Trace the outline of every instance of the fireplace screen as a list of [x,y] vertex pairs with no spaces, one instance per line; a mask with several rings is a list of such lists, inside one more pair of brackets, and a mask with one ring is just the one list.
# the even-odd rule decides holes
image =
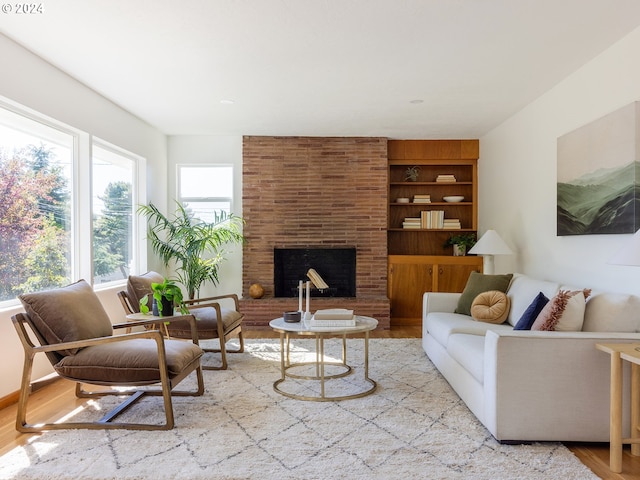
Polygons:
[[274,248],[274,291],[275,297],[298,297],[298,283],[301,279],[304,283],[308,280],[307,273],[310,269],[314,269],[322,278],[329,287],[321,290],[312,287],[311,296],[356,297],[356,248]]

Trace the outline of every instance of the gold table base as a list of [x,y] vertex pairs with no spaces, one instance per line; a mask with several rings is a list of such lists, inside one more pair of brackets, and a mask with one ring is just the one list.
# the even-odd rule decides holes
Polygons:
[[[364,380],[369,383],[370,387],[357,393],[339,396],[326,396],[325,391],[325,380],[346,377],[354,372],[353,368],[346,363],[346,334],[342,334],[342,362],[325,362],[324,347],[325,336],[335,337],[336,333],[315,332],[316,350],[316,360],[312,362],[302,362],[291,364],[290,359],[290,343],[291,339],[290,332],[280,331],[281,366],[281,378],[274,382],[273,387],[276,392],[287,397],[299,400],[322,402],[323,401],[339,401],[364,397],[374,392],[378,384],[368,376],[368,360],[369,332],[365,331],[364,342]],[[299,395],[281,390],[280,385],[288,378],[320,381],[320,395],[316,396]],[[315,375],[297,375],[288,370],[307,365],[314,365],[316,370]],[[344,371],[333,374],[326,374],[324,368],[328,365],[343,367]]]

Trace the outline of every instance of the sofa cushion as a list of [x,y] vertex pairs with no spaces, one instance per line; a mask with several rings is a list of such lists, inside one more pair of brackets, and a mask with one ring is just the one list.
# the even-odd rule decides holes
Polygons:
[[[20,295],[19,297],[27,313],[40,333],[49,344],[68,342],[112,335],[113,331],[111,322],[105,310],[93,289],[84,279],[72,284],[58,289]],[[74,355],[79,349],[57,352],[63,355]]]
[[541,291],[534,299],[533,301],[525,311],[519,320],[514,327],[514,330],[530,330],[534,322],[542,310],[546,305],[550,301]]
[[531,330],[552,331],[581,331],[584,320],[585,304],[587,299],[591,292],[589,289],[570,291],[562,290],[547,303],[538,316],[532,325]]
[[451,334],[447,347],[447,353],[475,378],[478,382],[482,384],[484,379],[484,350],[485,340],[484,336],[465,334]]
[[506,292],[513,276],[512,274],[492,275],[483,274],[473,271],[470,275],[466,285],[459,299],[455,313],[471,315],[471,306],[474,300],[479,294],[487,291],[494,290],[502,292]]
[[640,297],[628,294],[610,293],[601,293],[591,297],[586,304],[583,328],[583,331],[624,332],[633,333],[640,332]]
[[490,323],[501,324],[506,320],[509,310],[509,300],[506,294],[495,290],[491,290],[480,294],[474,299],[471,308],[471,315],[474,320]]
[[507,324],[499,324],[499,325],[482,322],[478,322],[466,315],[444,312],[432,312],[425,318],[425,327],[427,332],[439,343],[446,349],[450,335],[457,333],[462,333],[484,337],[487,330],[499,330],[501,329],[509,331],[513,328]]
[[511,325],[515,325],[538,294],[541,292],[548,298],[552,298],[558,291],[560,287],[559,283],[534,279],[525,275],[519,274],[515,274],[507,293],[510,299],[511,305],[510,311],[507,320]]

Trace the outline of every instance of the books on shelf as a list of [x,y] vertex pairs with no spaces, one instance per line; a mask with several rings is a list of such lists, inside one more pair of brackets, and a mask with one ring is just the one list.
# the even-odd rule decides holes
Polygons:
[[436,177],[436,182],[445,183],[452,183],[456,182],[456,177],[452,174],[441,174]]
[[431,203],[431,201],[430,194],[416,194],[413,199],[413,203]]
[[444,219],[443,229],[461,229],[461,223],[459,219]]
[[447,229],[452,230],[461,229],[461,223],[459,218],[444,218],[445,213],[444,210],[424,210],[420,212],[420,217],[405,217],[402,223],[402,229]]
[[429,211],[421,211],[421,227],[424,229],[442,229],[444,225],[444,210],[431,210]]
[[402,227],[406,229],[412,229],[410,228],[418,229],[422,228],[421,225],[421,221],[420,217],[406,217],[402,223]]

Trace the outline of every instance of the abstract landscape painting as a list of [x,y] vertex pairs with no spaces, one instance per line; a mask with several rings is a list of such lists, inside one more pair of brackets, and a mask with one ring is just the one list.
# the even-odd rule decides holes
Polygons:
[[557,149],[557,232],[558,236],[577,235],[635,233],[640,227],[640,166],[638,155],[640,150],[638,114],[640,110],[640,102],[634,102],[602,118],[558,138]]

